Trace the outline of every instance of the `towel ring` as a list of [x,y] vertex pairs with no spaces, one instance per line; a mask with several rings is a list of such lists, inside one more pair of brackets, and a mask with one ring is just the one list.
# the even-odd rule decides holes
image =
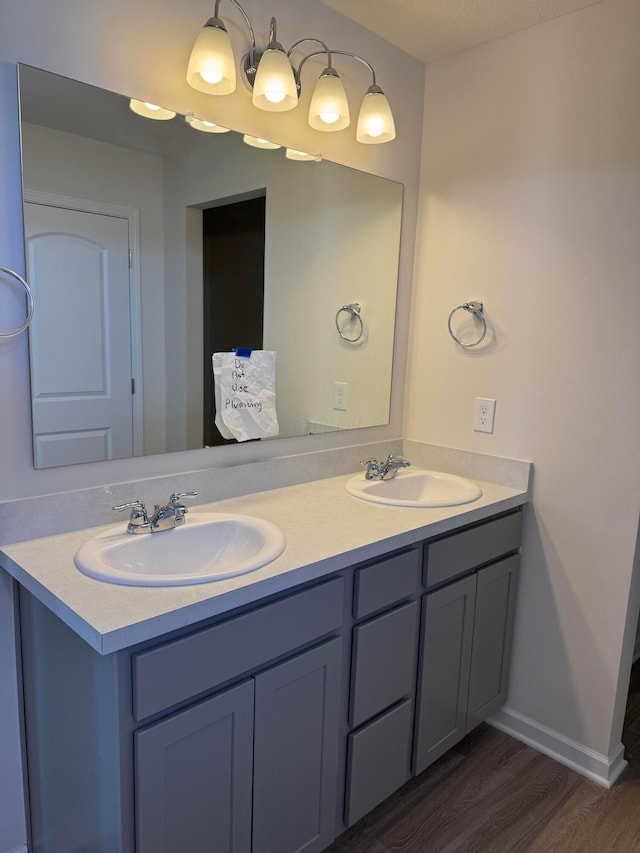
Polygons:
[[[450,336],[461,346],[467,348],[478,346],[485,338],[487,331],[487,323],[484,314],[484,307],[482,302],[478,301],[466,302],[454,308],[449,315],[448,320],[448,328]],[[482,332],[477,340],[470,343],[463,343],[453,332],[451,323],[454,315],[458,310],[464,310],[469,312],[482,323]]]
[[[360,303],[350,303],[342,306],[336,314],[335,320],[336,328],[340,336],[346,341],[350,343],[356,343],[361,339],[364,331],[363,321],[361,315],[360,316],[361,307]],[[342,312],[347,312],[350,316],[352,321],[356,319],[359,323],[359,332],[356,337],[350,338],[345,335],[339,324],[339,317]]]
[[25,322],[19,327],[9,332],[0,332],[0,338],[6,338],[15,336],[26,330],[30,324],[33,317],[34,309],[34,300],[32,290],[27,281],[14,271],[8,268],[0,266],[0,271],[16,279],[24,288],[26,292],[28,303],[28,310]]

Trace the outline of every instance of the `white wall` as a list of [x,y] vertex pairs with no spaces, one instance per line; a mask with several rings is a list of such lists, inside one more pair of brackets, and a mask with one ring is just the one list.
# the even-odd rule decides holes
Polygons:
[[[311,61],[304,67],[304,103],[293,114],[271,115],[252,109],[249,94],[241,84],[234,95],[215,100],[188,88],[184,78],[189,52],[199,29],[211,13],[210,3],[203,0],[160,0],[131,3],[126,0],[86,0],[82,4],[71,0],[8,0],[2,4],[0,42],[0,265],[24,272],[16,75],[14,63],[18,61],[157,103],[257,135],[265,135],[296,149],[319,151],[327,158],[398,180],[406,185],[404,208],[391,425],[344,435],[340,433],[176,454],[36,471],[32,467],[27,336],[0,341],[0,501],[16,498],[281,455],[363,441],[398,437],[401,433],[403,382],[412,273],[424,79],[420,64],[352,22],[312,0],[272,0],[267,10],[259,0],[246,0],[245,7],[254,20],[260,45],[266,45],[270,15],[279,16],[279,40],[288,44],[311,33],[335,46],[354,50],[372,61],[394,111],[399,138],[392,143],[380,146],[357,145],[352,129],[341,134],[318,134],[309,129],[300,115],[310,95]],[[0,318],[16,326],[25,309],[19,289],[0,279]],[[371,82],[365,69],[357,63],[340,63],[343,79],[354,104]],[[13,627],[3,623],[0,641],[0,678],[11,677],[11,647],[5,636]],[[5,813],[6,804],[1,802],[3,841],[22,831],[20,813]],[[238,17],[229,4],[228,16],[230,33],[241,56],[246,47]],[[14,782],[19,772],[14,764],[2,763],[0,775]],[[17,739],[10,720],[2,718],[0,730]],[[9,538],[11,532],[0,530],[0,540]]]
[[[266,263],[273,289],[265,306],[265,346],[271,341],[285,341],[287,346],[278,348],[284,370],[278,392],[285,413],[296,417],[294,423],[308,429],[309,421],[339,428],[353,428],[368,424],[387,423],[394,325],[395,284],[401,211],[401,189],[396,185],[375,181],[355,170],[338,170],[308,163],[293,171],[280,169],[271,178],[277,191],[267,195],[267,220],[276,222],[276,239],[266,246]],[[340,306],[355,302],[361,303],[364,333],[357,345],[344,342],[337,333],[334,319]],[[347,382],[347,411],[333,409],[333,382]],[[288,234],[290,250],[285,256],[276,246]],[[358,323],[347,330],[353,338],[359,331]],[[341,314],[343,324],[349,315]]]
[[[638,272],[640,268],[640,51],[640,3],[636,0],[605,0],[586,9],[429,65],[426,74],[422,171],[415,294],[412,312],[405,434],[407,438],[534,461],[534,499],[526,528],[509,704],[515,712],[607,757],[616,752],[622,724],[615,693],[626,691],[635,623],[625,629],[640,501],[640,335],[638,329]],[[450,309],[475,297],[483,300],[496,341],[483,352],[461,351],[446,333]],[[488,435],[470,431],[475,396],[497,398],[495,433]]]
[[141,331],[144,403],[144,450],[146,454],[164,452],[166,447],[165,414],[165,359],[164,336],[156,331],[164,326],[164,299],[158,297],[158,283],[164,275],[163,214],[163,158],[122,147],[32,124],[22,124],[23,179],[25,188],[137,209],[139,213],[140,258],[136,258],[140,271],[140,296],[142,304]]

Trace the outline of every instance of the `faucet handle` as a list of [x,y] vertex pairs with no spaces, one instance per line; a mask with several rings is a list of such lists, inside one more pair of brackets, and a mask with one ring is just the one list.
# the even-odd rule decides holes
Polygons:
[[112,510],[117,511],[123,511],[127,509],[137,510],[141,512],[146,512],[146,508],[145,504],[142,500],[138,499],[133,501],[125,503],[121,505],[112,506]]
[[364,460],[360,463],[362,467],[366,467],[365,475],[365,479],[369,480],[377,478],[379,474],[380,469],[380,465],[377,459],[375,457],[368,460]]
[[193,497],[197,496],[198,492],[196,491],[184,491],[186,492],[172,493],[169,499],[169,505],[176,507],[181,505],[180,499],[184,497]]
[[181,502],[181,498],[186,497],[195,497],[198,493],[195,491],[185,491],[187,492],[172,493],[170,497],[168,506],[172,508],[175,512],[176,524],[182,524],[184,521],[184,515],[188,512],[188,508]]
[[392,454],[389,454],[386,465],[397,468],[402,467],[408,467],[412,464],[403,457]]
[[141,499],[136,500],[112,507],[116,511],[122,511],[127,509],[131,509],[131,513],[127,529],[128,533],[136,533],[141,532],[148,526],[148,518],[145,504]]

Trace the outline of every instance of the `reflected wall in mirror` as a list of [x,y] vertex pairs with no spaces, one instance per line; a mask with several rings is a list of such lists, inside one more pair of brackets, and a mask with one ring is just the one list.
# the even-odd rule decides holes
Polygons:
[[[19,69],[27,269],[37,302],[30,342],[35,467],[44,467],[200,448],[225,441],[214,428],[212,354],[239,346],[276,351],[276,405],[281,437],[388,424],[402,200],[401,184],[328,162],[299,162],[286,159],[284,150],[260,150],[244,144],[239,133],[198,133],[180,115],[169,121],[153,121],[132,113],[126,97],[22,65]],[[353,344],[339,335],[335,317],[341,306],[360,303],[364,334]],[[353,314],[342,312],[338,324],[353,338]]]

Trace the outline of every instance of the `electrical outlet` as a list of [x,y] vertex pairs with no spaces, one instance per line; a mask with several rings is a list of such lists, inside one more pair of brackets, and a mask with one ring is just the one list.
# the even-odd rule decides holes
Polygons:
[[476,398],[474,406],[473,429],[475,431],[493,433],[495,413],[496,400],[487,398]]
[[333,409],[336,410],[347,411],[347,398],[348,384],[345,382],[334,381],[333,398]]

